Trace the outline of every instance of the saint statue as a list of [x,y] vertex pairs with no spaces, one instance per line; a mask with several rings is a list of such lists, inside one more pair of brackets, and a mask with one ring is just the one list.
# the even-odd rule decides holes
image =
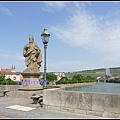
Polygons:
[[34,38],[33,35],[30,34],[29,37],[29,43],[24,46],[23,51],[23,55],[25,58],[25,63],[27,67],[28,68],[24,71],[30,72],[31,71],[38,71],[39,72],[41,65],[42,59],[42,55],[41,51],[38,46],[37,43],[34,42]]

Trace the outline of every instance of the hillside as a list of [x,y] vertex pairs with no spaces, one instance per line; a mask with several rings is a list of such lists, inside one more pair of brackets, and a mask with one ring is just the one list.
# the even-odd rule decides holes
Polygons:
[[[82,71],[72,72],[65,73],[65,75],[69,78],[73,77],[75,75],[80,74],[84,76],[90,75],[91,76],[95,77],[95,78],[99,76],[102,77],[100,76],[105,76],[106,70],[105,68],[100,68],[102,69],[87,70]],[[113,76],[120,76],[120,67],[116,67],[114,68],[110,68],[110,74]]]

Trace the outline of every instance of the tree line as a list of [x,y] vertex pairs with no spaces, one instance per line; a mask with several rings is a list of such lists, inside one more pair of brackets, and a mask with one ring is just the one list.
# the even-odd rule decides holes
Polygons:
[[[75,75],[71,78],[70,79],[66,77],[63,77],[58,81],[54,83],[58,84],[70,84],[77,83],[90,82],[96,82],[96,78],[88,75],[89,76],[84,76],[80,74],[76,74],[78,75]],[[53,74],[47,74],[46,77],[48,83],[51,82],[55,82],[53,81],[57,80],[57,76]]]
[[[61,78],[58,82],[57,80],[57,76],[56,75],[51,73],[47,73],[46,75],[47,83],[48,85],[51,81],[51,83],[54,82],[56,83],[54,84],[69,84],[76,83],[91,82],[96,82],[96,79],[95,78],[88,75],[89,76],[85,76],[78,74],[73,76],[72,78],[62,77]],[[10,85],[16,85],[19,83],[16,81],[14,81],[9,78],[6,79],[4,75],[0,75],[0,85],[7,85],[5,84]]]

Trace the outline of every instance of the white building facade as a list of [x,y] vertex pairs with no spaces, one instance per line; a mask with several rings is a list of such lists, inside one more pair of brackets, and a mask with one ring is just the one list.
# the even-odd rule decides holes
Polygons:
[[59,80],[63,77],[65,77],[65,73],[63,72],[57,72],[53,73],[57,76],[57,80]]
[[8,79],[9,78],[14,81],[20,81],[20,75],[18,74],[5,74],[5,78]]
[[14,81],[21,81],[23,78],[20,72],[16,72],[15,67],[14,65],[14,69],[12,65],[12,69],[2,69],[0,70],[0,74],[5,76],[5,79],[9,79],[9,78]]

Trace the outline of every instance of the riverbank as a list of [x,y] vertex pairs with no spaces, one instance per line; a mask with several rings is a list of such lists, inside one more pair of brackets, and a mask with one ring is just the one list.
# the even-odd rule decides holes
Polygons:
[[60,84],[59,86],[62,88],[71,87],[75,87],[86,86],[96,84],[96,82],[90,82],[88,83],[80,83],[68,84]]

